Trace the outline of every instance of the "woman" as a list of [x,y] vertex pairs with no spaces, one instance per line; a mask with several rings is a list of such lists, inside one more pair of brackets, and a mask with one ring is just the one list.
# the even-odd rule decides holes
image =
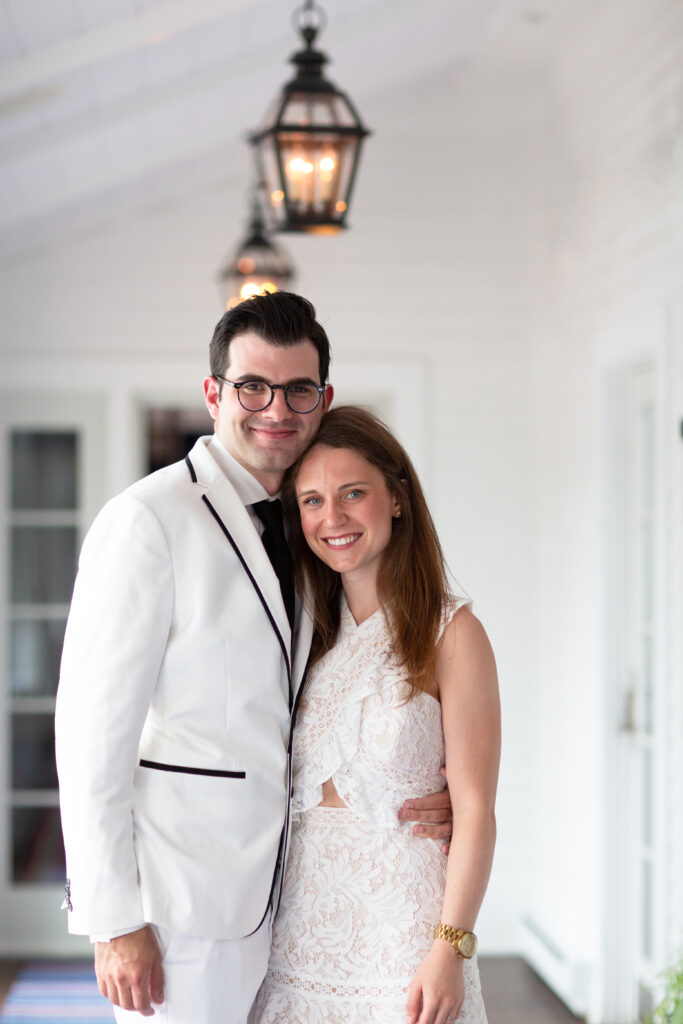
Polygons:
[[[404,450],[378,419],[351,405],[327,412],[315,441],[289,473],[284,499],[300,513],[292,522],[297,567],[311,601],[317,629],[295,736],[292,841],[280,911],[275,923],[269,969],[253,1011],[254,1024],[442,1024],[486,1024],[471,936],[489,876],[495,839],[494,805],[499,755],[499,707],[495,665],[486,634],[464,598],[452,596],[442,554],[417,476]],[[409,824],[398,824],[395,814],[405,798],[428,794],[443,785],[439,767],[444,764],[453,807],[453,835],[447,860],[436,844],[415,836]]]

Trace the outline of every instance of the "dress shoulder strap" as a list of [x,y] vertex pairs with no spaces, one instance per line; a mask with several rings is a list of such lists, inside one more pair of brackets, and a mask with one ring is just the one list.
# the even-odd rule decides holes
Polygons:
[[448,594],[443,607],[437,643],[440,641],[446,628],[452,620],[457,612],[463,607],[471,607],[473,603],[471,598],[463,591],[459,593],[452,592]]

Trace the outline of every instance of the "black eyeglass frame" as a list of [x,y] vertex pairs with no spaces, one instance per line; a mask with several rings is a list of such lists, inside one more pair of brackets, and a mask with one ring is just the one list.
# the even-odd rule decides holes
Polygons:
[[[300,384],[272,384],[258,379],[246,380],[238,382],[233,382],[219,375],[213,374],[214,379],[226,384],[236,390],[239,403],[245,411],[258,412],[265,410],[272,404],[276,390],[283,390],[286,406],[297,415],[306,415],[314,411],[318,407],[328,385],[316,385],[312,383]],[[240,392],[243,386],[255,383],[262,385],[270,390],[270,397],[266,403],[257,409],[249,408],[243,404]],[[293,408],[289,400],[289,390],[302,386],[313,389],[318,393],[317,401],[312,407],[304,412]]]

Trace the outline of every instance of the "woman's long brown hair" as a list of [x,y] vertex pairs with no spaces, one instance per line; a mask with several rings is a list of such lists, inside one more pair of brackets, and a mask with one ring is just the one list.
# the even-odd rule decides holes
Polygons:
[[436,650],[444,604],[449,592],[443,553],[416,472],[406,452],[389,430],[377,417],[362,408],[348,405],[335,408],[323,416],[320,430],[308,448],[286,474],[282,496],[290,518],[290,537],[295,561],[298,589],[303,592],[304,580],[308,580],[315,626],[311,657],[313,664],[333,647],[340,629],[341,576],[312,554],[301,531],[296,496],[296,483],[301,464],[311,450],[320,447],[350,450],[359,454],[382,473],[389,490],[399,501],[402,517],[392,520],[392,536],[381,557],[377,578],[378,595],[392,639],[396,658],[407,670],[413,693],[424,690],[434,677]]

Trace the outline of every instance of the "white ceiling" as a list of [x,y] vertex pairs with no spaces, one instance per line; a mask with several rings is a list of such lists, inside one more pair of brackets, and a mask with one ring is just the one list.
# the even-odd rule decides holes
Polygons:
[[[295,4],[279,0],[0,0],[0,252],[6,256],[54,236],[72,224],[86,224],[99,213],[170,194],[196,181],[217,182],[223,174],[246,192],[250,165],[244,134],[259,123],[289,71],[286,61],[299,44],[291,21]],[[328,75],[351,94],[362,115],[375,95],[388,95],[452,62],[484,60],[550,66],[555,42],[578,15],[582,0],[322,0],[328,21],[319,43],[332,59]]]

